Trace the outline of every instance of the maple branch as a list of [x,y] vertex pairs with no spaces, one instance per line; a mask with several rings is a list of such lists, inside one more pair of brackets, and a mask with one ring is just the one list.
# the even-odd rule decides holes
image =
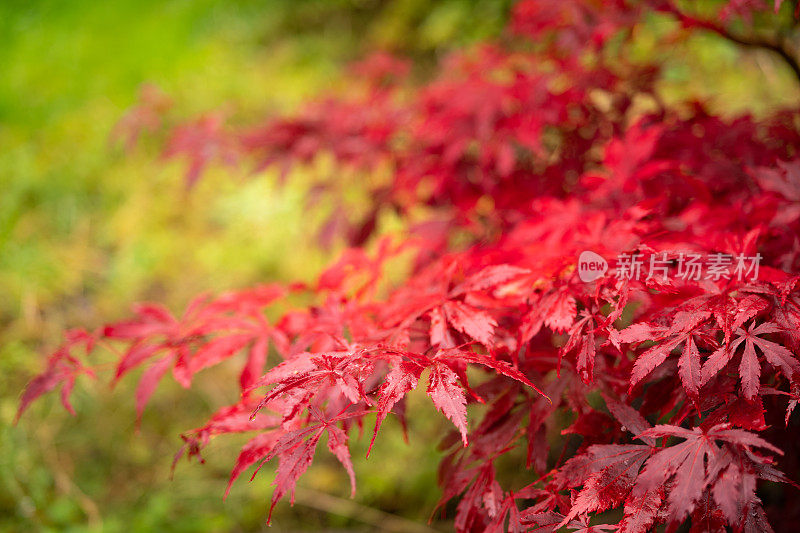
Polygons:
[[736,35],[726,28],[712,21],[699,19],[684,13],[670,2],[665,5],[667,5],[666,10],[676,16],[685,27],[696,27],[710,31],[727,40],[745,47],[762,49],[772,52],[782,59],[789,67],[800,84],[800,61],[795,57],[787,46],[785,39],[771,40],[747,36]]
[[777,42],[769,41],[765,39],[761,39],[747,38],[735,35],[726,29],[714,24],[703,24],[702,27],[716,33],[720,36],[726,39],[743,46],[753,48],[759,48],[773,52],[785,62],[791,69],[796,79],[800,82],[800,63],[796,57],[794,57],[786,46],[784,39]]
[[102,528],[103,522],[101,513],[95,501],[91,498],[76,484],[72,480],[72,476],[63,469],[64,462],[58,451],[53,439],[52,430],[42,428],[39,432],[39,449],[47,465],[51,469],[56,486],[61,493],[73,496],[86,516],[88,525],[93,528]]
[[295,502],[321,511],[357,520],[375,527],[384,531],[416,533],[438,533],[438,529],[419,523],[415,522],[394,514],[384,512],[348,499],[340,498],[324,492],[306,488],[296,487],[295,492]]

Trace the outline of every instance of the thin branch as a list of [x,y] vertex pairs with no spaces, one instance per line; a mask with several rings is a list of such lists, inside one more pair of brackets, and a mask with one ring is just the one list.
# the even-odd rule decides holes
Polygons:
[[735,35],[723,26],[711,21],[698,19],[684,13],[670,2],[666,3],[666,11],[671,13],[676,16],[684,27],[691,28],[701,28],[712,32],[730,41],[745,47],[763,49],[772,52],[782,59],[790,68],[799,84],[800,82],[800,61],[791,53],[783,39],[774,41],[765,39]]
[[317,490],[297,487],[295,491],[295,502],[299,504],[325,512],[357,520],[363,523],[368,524],[382,531],[412,533],[439,533],[438,530],[427,525],[409,520],[405,518],[363,505],[355,501],[337,497]]
[[74,483],[71,476],[64,468],[65,463],[59,454],[50,431],[38,430],[39,448],[45,461],[51,472],[57,488],[62,494],[72,495],[86,516],[88,524],[92,529],[102,529],[103,523],[102,515],[97,504],[85,493],[81,489],[78,485]]
[[765,49],[778,55],[792,70],[796,79],[800,82],[800,62],[789,51],[783,42],[778,43],[760,39],[751,39],[739,36],[733,34],[723,27],[710,23],[702,23],[701,27],[710,30],[727,39],[733,42],[746,47]]

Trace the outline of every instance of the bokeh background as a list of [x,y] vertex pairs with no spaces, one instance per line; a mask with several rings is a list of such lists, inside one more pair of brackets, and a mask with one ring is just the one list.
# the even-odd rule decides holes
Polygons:
[[[225,502],[221,497],[241,440],[221,440],[208,447],[205,466],[181,462],[170,481],[170,465],[182,432],[202,424],[215,406],[233,401],[237,392],[220,373],[200,377],[193,391],[182,391],[165,379],[136,433],[131,399],[135,376],[111,391],[105,384],[79,380],[74,402],[79,415],[70,418],[51,396],[38,402],[16,427],[12,423],[22,389],[67,327],[92,327],[124,317],[132,302],[155,299],[178,311],[197,293],[243,287],[266,281],[311,280],[343,244],[322,250],[312,235],[321,218],[304,210],[302,170],[281,189],[270,172],[255,177],[230,168],[212,168],[189,194],[185,191],[183,162],[159,159],[159,139],[146,139],[130,152],[108,140],[115,124],[135,101],[143,83],[154,83],[172,98],[174,114],[187,117],[222,109],[233,123],[249,124],[266,115],[289,112],[316,95],[347,91],[345,65],[375,50],[388,50],[412,58],[416,78],[425,79],[448,52],[486,39],[504,39],[510,0],[110,0],[106,1],[4,0],[0,2],[0,531],[258,531],[264,529],[273,476],[266,466],[252,484],[243,476]],[[426,399],[417,397],[408,446],[396,425],[388,424],[368,461],[363,459],[368,438],[354,439],[354,458],[359,485],[356,500],[349,500],[345,473],[323,452],[301,482],[295,507],[279,504],[271,531],[447,530],[447,519],[424,525],[440,494],[435,484],[438,455],[434,445],[445,420],[434,415]],[[759,114],[786,104],[798,104],[796,81],[767,51],[743,50],[715,36],[702,35],[667,50],[657,41],[664,24],[655,19],[637,38],[636,54],[665,64],[661,92],[668,101],[708,100],[714,110],[730,116],[744,112]]]

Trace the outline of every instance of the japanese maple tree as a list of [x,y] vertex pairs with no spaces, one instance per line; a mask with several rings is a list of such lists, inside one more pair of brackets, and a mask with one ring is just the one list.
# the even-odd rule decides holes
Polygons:
[[[341,170],[313,188],[337,206],[317,237],[343,236],[351,247],[312,284],[270,284],[195,300],[178,316],[156,303],[138,304],[130,318],[92,331],[72,331],[21,397],[20,415],[36,397],[60,386],[65,407],[77,376],[96,374],[89,358],[99,344],[120,352],[113,380],[144,366],[134,401],[139,417],[166,374],[188,389],[196,373],[232,358],[241,362],[239,403],[221,407],[204,426],[184,433],[182,453],[197,457],[213,436],[244,432],[254,435],[235,460],[230,483],[252,466],[278,460],[271,508],[294,489],[323,439],[357,486],[347,438],[373,417],[372,442],[389,416],[406,423],[405,395],[420,387],[455,429],[442,437],[441,506],[455,499],[457,531],[647,531],[662,523],[671,531],[686,521],[694,531],[767,531],[794,527],[787,509],[800,507],[792,479],[798,479],[796,421],[792,415],[800,390],[800,108],[761,116],[717,117],[700,101],[668,106],[657,91],[663,66],[635,59],[630,47],[651,16],[669,20],[665,46],[703,31],[774,54],[800,79],[789,29],[765,36],[750,26],[754,17],[776,17],[781,1],[737,0],[718,5],[713,16],[669,1],[527,0],[516,4],[505,39],[451,56],[423,86],[410,80],[408,62],[380,53],[353,67],[351,92],[314,102],[294,115],[239,129],[213,114],[172,127],[165,154],[188,159],[187,186],[196,183],[207,165],[225,161],[278,170],[290,178],[292,168],[330,157]],[[121,124],[119,134],[131,144],[143,130],[158,128],[167,107],[162,96],[151,88]],[[528,485],[509,486],[496,464],[503,457],[515,457],[528,472]],[[381,235],[381,220],[388,215],[404,221],[403,237]],[[347,187],[365,187],[367,202],[352,207],[338,194]],[[775,486],[766,513],[759,488],[766,482]],[[386,274],[396,262],[408,267],[402,277]],[[298,295],[315,303],[293,308]],[[474,416],[467,417],[468,404],[482,404]],[[589,250],[593,263],[578,261]]]

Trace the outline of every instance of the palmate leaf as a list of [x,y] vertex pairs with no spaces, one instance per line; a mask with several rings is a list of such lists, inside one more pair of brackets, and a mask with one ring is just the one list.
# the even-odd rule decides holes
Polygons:
[[594,511],[601,511],[625,503],[625,516],[620,525],[621,530],[631,532],[645,532],[662,513],[670,524],[679,524],[690,514],[697,511],[704,493],[709,490],[730,525],[738,528],[745,511],[756,515],[763,512],[753,490],[758,477],[767,478],[769,474],[759,474],[759,468],[771,469],[769,459],[754,454],[751,448],[761,448],[780,455],[781,451],[752,433],[719,425],[704,431],[697,428],[690,430],[675,426],[659,425],[641,432],[636,438],[644,440],[666,437],[681,438],[683,442],[659,450],[651,445],[610,445],[592,446],[583,454],[569,460],[556,474],[556,482],[564,487],[583,486],[559,526],[566,525],[568,521]]
[[431,368],[427,393],[435,405],[460,431],[464,446],[468,446],[467,437],[466,400],[463,388],[458,384],[458,376],[447,365],[439,363]]
[[459,364],[471,363],[488,368],[517,381],[531,388],[539,394],[544,395],[525,375],[508,363],[477,354],[456,349],[439,351],[433,359],[415,354],[405,354],[407,360],[395,360],[392,368],[386,375],[385,379],[378,392],[378,411],[370,449],[382,422],[395,404],[416,387],[423,370],[429,369],[429,381],[427,393],[436,408],[452,421],[460,433],[463,444],[467,446],[466,396],[464,390],[464,384],[456,371],[452,367]]
[[287,492],[292,494],[291,500],[294,501],[294,490],[298,479],[308,468],[313,460],[317,444],[324,433],[328,434],[328,448],[347,471],[351,486],[351,494],[355,494],[356,486],[355,475],[347,443],[347,434],[335,423],[355,417],[362,416],[363,412],[342,413],[329,419],[318,408],[310,407],[309,412],[314,422],[307,426],[278,435],[260,436],[260,440],[254,440],[249,443],[247,451],[240,454],[228,485],[248,466],[254,463],[255,455],[261,455],[260,460],[262,464],[278,456],[279,462],[274,482],[275,488],[273,494],[267,523],[269,524],[275,505]]
[[401,362],[398,366],[394,367],[386,376],[384,381],[379,390],[376,420],[371,441],[366,455],[369,456],[376,437],[382,423],[393,407],[410,391],[416,388],[421,371],[418,365],[408,362]]
[[485,345],[490,344],[493,331],[497,324],[493,318],[486,313],[466,304],[455,301],[449,301],[444,304],[443,308],[444,314],[447,318],[448,322],[457,330],[467,335],[473,339]]
[[800,364],[792,352],[785,347],[771,341],[759,337],[759,335],[784,332],[775,323],[765,322],[757,326],[754,321],[746,330],[741,328],[736,330],[737,337],[727,346],[721,347],[709,356],[702,369],[701,383],[705,383],[709,381],[727,365],[733,358],[740,346],[744,345],[738,370],[741,380],[742,394],[746,399],[751,400],[758,394],[760,385],[760,378],[762,370],[756,348],[762,353],[765,360],[780,371],[789,381],[794,381],[800,369]]
[[32,380],[26,387],[22,395],[15,419],[15,424],[33,401],[61,385],[61,403],[68,412],[76,414],[69,399],[78,375],[84,374],[94,377],[94,371],[84,365],[73,351],[78,347],[82,347],[87,353],[91,351],[95,341],[94,337],[84,330],[74,330],[66,333],[64,343],[48,358],[46,370]]

